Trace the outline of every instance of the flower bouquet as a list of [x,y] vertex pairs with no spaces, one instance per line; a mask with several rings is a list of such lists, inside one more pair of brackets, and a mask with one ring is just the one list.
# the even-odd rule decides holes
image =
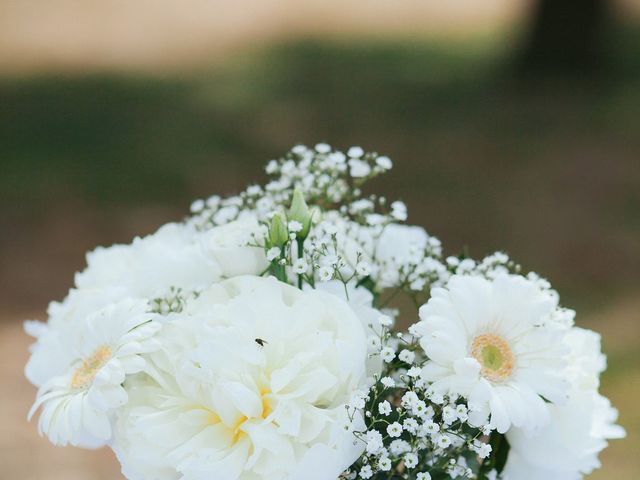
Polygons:
[[597,456],[610,439],[625,436],[616,422],[617,412],[597,390],[605,364],[597,333],[574,326],[574,311],[564,308],[548,282],[534,273],[522,274],[520,267],[501,252],[477,261],[464,255],[443,257],[441,242],[420,227],[406,225],[407,209],[403,203],[363,192],[365,182],[392,169],[391,159],[352,146],[346,154],[319,143],[313,148],[298,146],[265,168],[271,180],[264,186],[253,185],[237,196],[194,201],[189,217],[126,245],[98,248],[87,255],[87,268],[75,276],[75,285],[63,301],[50,303],[47,323],[26,321],[25,330],[35,338],[25,375],[39,389],[30,416],[39,411],[38,429],[54,444],[93,448],[109,446],[119,458],[124,476],[132,480],[225,480],[450,479],[572,480],[581,478],[599,466]]

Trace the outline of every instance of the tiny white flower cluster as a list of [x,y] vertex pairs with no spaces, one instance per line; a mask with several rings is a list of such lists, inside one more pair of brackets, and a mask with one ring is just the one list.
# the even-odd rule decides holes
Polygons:
[[[323,210],[337,209],[351,214],[360,218],[368,216],[375,218],[376,205],[385,205],[385,198],[361,199],[362,192],[361,187],[367,181],[391,169],[392,164],[388,157],[380,156],[374,153],[366,153],[359,147],[351,147],[347,153],[332,150],[329,145],[321,143],[312,148],[301,145],[296,146],[282,158],[268,162],[265,170],[272,179],[264,187],[253,185],[237,196],[222,199],[215,195],[206,200],[197,200],[192,205],[191,210],[195,217],[194,221],[203,228],[212,225],[220,225],[236,219],[243,210],[256,210],[262,220],[275,210],[290,203],[295,189],[302,191],[307,199],[313,199],[315,204]],[[398,206],[391,212],[398,216]]]
[[166,315],[170,313],[180,313],[183,309],[187,301],[180,288],[170,287],[169,291],[164,296],[151,299],[150,302],[150,310],[155,313]]
[[461,258],[452,256],[446,259],[447,265],[452,274],[465,275],[477,274],[492,279],[502,274],[507,274],[513,272],[520,273],[521,267],[513,262],[504,252],[496,252],[477,262],[471,258],[465,257]]
[[[355,146],[342,153],[323,143],[311,148],[300,145],[267,165],[268,184],[251,186],[237,196],[196,200],[191,206],[192,216],[182,223],[165,225],[152,235],[88,253],[86,269],[78,273],[66,299],[50,304],[47,323],[25,322],[25,331],[36,338],[25,372],[38,391],[30,416],[41,410],[37,428],[55,444],[94,448],[107,445],[115,451],[126,478],[158,480],[220,478],[227,480],[446,479],[578,479],[598,466],[597,456],[609,439],[624,437],[610,402],[598,392],[599,378],[606,365],[598,334],[574,326],[575,311],[559,307],[559,294],[536,273],[520,275],[520,267],[501,251],[478,261],[465,255],[444,257],[441,242],[418,226],[409,225],[406,204],[363,192],[366,181],[391,169],[391,159]],[[396,320],[409,304],[415,307],[406,331],[396,329]]]
[[465,399],[456,395],[444,395],[434,390],[429,382],[424,380],[422,373],[426,359],[416,338],[394,335],[383,325],[378,333],[379,337],[377,352],[383,362],[384,367],[369,390],[356,392],[347,407],[350,417],[354,418],[357,412],[364,412],[366,430],[356,432],[356,436],[365,446],[365,455],[344,474],[344,478],[390,478],[394,472],[411,475],[407,478],[460,478],[475,478],[474,470],[467,465],[467,458],[472,458],[475,466],[490,456],[493,447],[488,443],[493,427],[477,419],[487,419],[473,411],[473,406],[466,403]]

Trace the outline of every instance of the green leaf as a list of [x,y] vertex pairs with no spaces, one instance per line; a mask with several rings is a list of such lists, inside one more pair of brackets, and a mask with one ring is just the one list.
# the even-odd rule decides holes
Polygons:
[[479,472],[478,480],[486,480],[488,473],[494,469],[500,474],[503,470],[507,461],[510,448],[508,441],[504,435],[494,431],[490,436],[489,443],[492,447],[491,455],[482,465]]

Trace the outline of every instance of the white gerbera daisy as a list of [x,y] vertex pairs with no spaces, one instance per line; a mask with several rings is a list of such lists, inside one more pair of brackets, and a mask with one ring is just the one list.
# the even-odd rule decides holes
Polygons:
[[479,277],[465,276],[453,276],[446,287],[433,289],[431,299],[420,310],[421,321],[416,326],[422,347],[430,359],[422,370],[424,380],[433,382],[432,389],[439,394],[451,393],[465,396],[474,410],[474,417],[480,421],[478,413],[491,414],[491,425],[501,433],[506,432],[512,424],[530,430],[545,425],[549,416],[547,401],[564,402],[569,387],[562,377],[566,350],[562,342],[565,329],[550,319],[558,307],[556,301],[532,282],[522,277],[513,275],[501,275],[491,281]]
[[61,302],[50,302],[48,309],[48,322],[30,321],[25,322],[25,332],[38,340],[30,347],[31,355],[25,369],[25,374],[31,383],[39,387],[54,377],[64,374],[74,359],[73,354],[67,347],[70,338],[84,323],[90,315],[110,304],[119,301],[123,298],[123,289],[118,287],[97,289],[70,290],[68,296]]
[[65,374],[53,377],[39,389],[37,399],[28,415],[30,419],[39,407],[43,407],[39,422],[39,432],[47,435],[52,443],[59,445],[97,446],[106,442],[111,436],[110,415],[114,409],[126,403],[127,394],[121,385],[126,375],[141,371],[146,363],[139,354],[153,350],[155,342],[150,339],[160,326],[152,320],[152,315],[147,312],[147,301],[125,300],[107,307],[89,316],[76,336],[64,339],[65,354],[72,358]]

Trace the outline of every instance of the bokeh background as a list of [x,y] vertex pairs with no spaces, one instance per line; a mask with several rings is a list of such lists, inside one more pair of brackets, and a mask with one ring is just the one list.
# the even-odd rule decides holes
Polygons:
[[564,304],[579,310],[578,324],[602,331],[610,367],[601,387],[620,409],[628,440],[615,442],[602,457],[604,468],[590,478],[628,480],[640,478],[640,147],[640,0],[583,0],[253,0],[176,2],[168,0],[0,0],[0,373],[0,478],[28,480],[120,479],[119,468],[111,453],[52,448],[25,419],[35,391],[21,376],[30,340],[22,333],[21,320],[44,317],[48,300],[63,298],[76,271],[84,266],[84,252],[98,244],[130,241],[134,235],[150,233],[162,223],[184,217],[192,198],[234,193],[251,181],[263,180],[263,164],[295,144],[326,141],[342,149],[356,144],[392,157],[395,170],[374,185],[385,194],[408,202],[411,220],[442,239],[449,254],[466,248],[476,257],[502,248],[523,265],[548,277],[562,293]]

